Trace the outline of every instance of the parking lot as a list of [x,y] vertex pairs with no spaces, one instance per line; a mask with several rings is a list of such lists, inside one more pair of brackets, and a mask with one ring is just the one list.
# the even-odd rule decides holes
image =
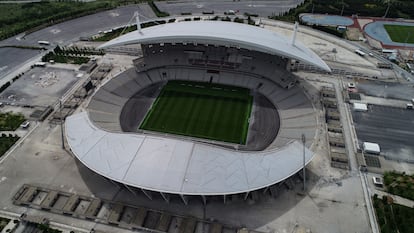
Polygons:
[[376,82],[370,81],[372,82],[360,82],[357,84],[358,92],[366,95],[385,98],[404,100],[411,101],[412,98],[414,98],[414,89],[412,85],[384,82],[379,82],[381,81]]
[[287,0],[285,1],[196,1],[198,2],[190,1],[183,1],[177,2],[161,1],[156,3],[158,7],[161,11],[165,11],[172,15],[181,15],[181,13],[187,13],[189,12],[199,14],[203,12],[211,12],[213,11],[218,14],[223,14],[223,13],[231,10],[237,12],[241,14],[247,12],[251,14],[257,14],[260,16],[265,17],[273,15],[277,15],[287,11],[292,8],[304,1],[302,0]]
[[412,142],[414,139],[414,111],[402,108],[398,108],[374,105],[368,105],[368,112],[360,112],[352,111],[352,114],[359,143],[368,142],[379,143],[381,150],[381,154],[386,158],[399,161],[407,161],[414,162],[414,146]]
[[26,106],[46,106],[54,104],[77,80],[75,71],[67,69],[55,68],[48,67],[44,68],[36,67],[26,73],[3,92],[0,96],[0,101],[7,104]]
[[1,78],[18,66],[22,64],[25,61],[37,55],[42,52],[40,50],[24,49],[8,47],[3,47],[5,48],[0,48],[0,53],[1,57],[0,62],[0,78]]

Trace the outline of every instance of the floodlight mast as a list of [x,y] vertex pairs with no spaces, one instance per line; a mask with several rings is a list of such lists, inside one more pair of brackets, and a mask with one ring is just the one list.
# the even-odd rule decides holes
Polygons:
[[64,119],[62,115],[62,99],[59,99],[59,110],[60,120],[61,136],[62,145],[62,149],[65,149],[64,135],[63,124]]
[[303,147],[303,172],[302,170],[303,174],[303,190],[305,193],[306,187],[306,179],[305,164],[305,148],[306,138],[304,134],[301,135],[301,136]]
[[295,45],[295,43],[298,27],[298,22],[296,21],[294,25],[294,29],[291,43],[293,45]]
[[139,15],[138,11],[135,11],[134,15],[136,20],[137,31],[140,33],[142,33],[141,30],[141,25],[139,17]]
[[384,18],[386,18],[390,8],[390,0],[388,0],[387,3],[388,3],[386,11],[383,17]]

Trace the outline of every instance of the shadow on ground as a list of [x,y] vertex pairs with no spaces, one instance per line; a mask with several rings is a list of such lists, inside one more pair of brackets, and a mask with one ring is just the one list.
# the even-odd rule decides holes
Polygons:
[[[307,194],[302,192],[302,180],[298,174],[291,177],[288,181],[289,185],[285,184],[280,185],[279,191],[277,196],[273,197],[267,192],[257,191],[255,195],[249,195],[248,199],[244,202],[242,194],[226,198],[226,203],[223,203],[223,196],[218,196],[209,198],[206,206],[203,205],[201,197],[189,197],[189,202],[186,206],[178,195],[171,195],[170,203],[166,203],[159,193],[151,192],[153,200],[149,200],[138,188],[132,188],[132,192],[122,185],[108,180],[90,170],[77,160],[76,163],[79,171],[85,183],[94,196],[104,199],[121,202],[127,204],[146,207],[152,209],[161,210],[180,215],[193,216],[199,218],[218,221],[224,223],[240,227],[245,227],[255,229],[263,226],[289,211],[297,205]],[[311,190],[315,185],[319,179],[319,177],[307,170],[307,190]]]

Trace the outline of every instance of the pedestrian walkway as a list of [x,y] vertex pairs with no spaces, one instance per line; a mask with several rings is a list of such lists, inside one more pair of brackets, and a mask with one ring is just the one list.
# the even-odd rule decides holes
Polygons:
[[366,104],[380,105],[384,106],[397,107],[406,108],[406,104],[410,102],[408,101],[394,99],[392,99],[386,98],[388,99],[378,97],[363,95],[365,94],[361,94],[361,102],[368,103]]
[[400,196],[391,194],[380,190],[374,189],[373,192],[373,194],[377,194],[378,196],[378,198],[382,199],[383,196],[389,196],[393,198],[394,202],[394,203],[402,205],[410,208],[414,208],[414,201],[401,197]]
[[10,135],[8,134],[15,135],[16,135],[20,137],[22,137],[28,132],[25,130],[20,130],[18,129],[14,131],[0,131],[0,135],[3,134]]

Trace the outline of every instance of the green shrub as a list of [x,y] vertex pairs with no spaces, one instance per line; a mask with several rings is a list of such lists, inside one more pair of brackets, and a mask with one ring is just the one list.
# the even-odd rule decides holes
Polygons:
[[243,14],[247,17],[258,17],[258,14],[253,14],[246,12]]
[[409,175],[404,173],[400,173],[393,171],[391,172],[386,172],[384,175],[384,183],[388,192],[393,194],[398,195],[411,200],[414,200],[414,175]]
[[219,16],[216,16],[210,19],[211,20],[215,21],[219,19]]
[[4,113],[0,113],[0,131],[13,131],[17,129],[25,120],[24,116],[22,114]]
[[374,206],[377,219],[379,225],[382,233],[386,232],[401,233],[411,233],[414,226],[414,209],[404,206],[396,204],[390,204],[386,203],[382,200],[377,198],[377,196],[373,198]]
[[334,35],[338,37],[344,38],[345,34],[345,32],[341,32],[335,29],[337,28],[333,27],[323,26],[312,25],[312,28]]
[[91,59],[88,57],[85,56],[87,55],[102,55],[104,54],[102,50],[99,51],[91,49],[84,48],[80,49],[76,47],[75,47],[68,49],[63,49],[58,46],[54,49],[55,50],[48,53],[42,57],[42,61],[45,62],[49,62],[47,61],[53,60],[58,63],[62,63],[81,64],[86,63]]
[[5,89],[11,85],[11,83],[9,82],[7,82],[1,86],[0,89],[0,93],[4,91]]
[[234,17],[234,22],[240,23],[244,23],[244,19],[236,17],[235,19]]
[[14,137],[2,137],[4,136],[0,137],[0,157],[11,147],[15,144],[14,143],[20,138],[18,136]]
[[255,21],[251,19],[251,16],[248,16],[247,21],[248,19],[248,24],[253,25],[255,25]]

